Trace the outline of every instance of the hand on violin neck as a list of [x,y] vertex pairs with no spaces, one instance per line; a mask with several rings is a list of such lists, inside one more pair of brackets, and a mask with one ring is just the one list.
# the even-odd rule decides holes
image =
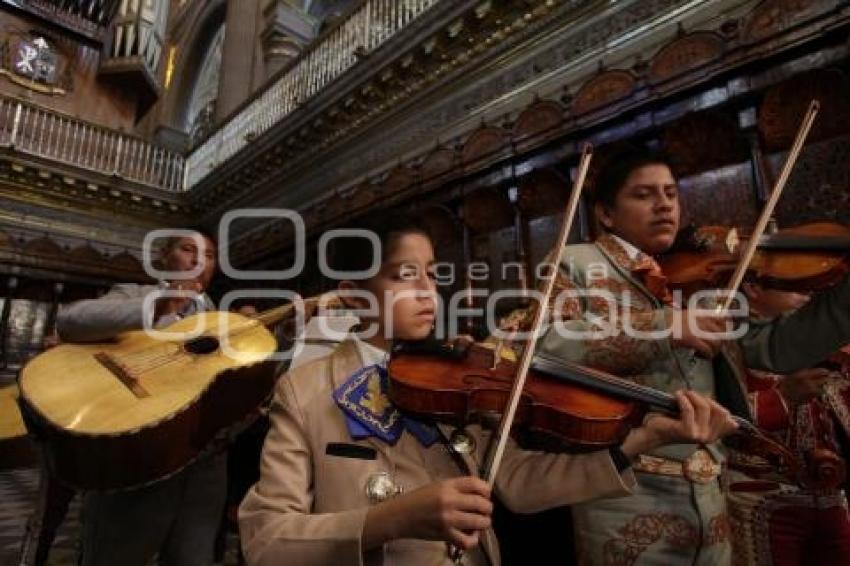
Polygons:
[[691,348],[704,357],[710,359],[718,354],[722,346],[723,334],[730,331],[732,322],[730,316],[714,313],[709,310],[691,311],[687,309],[667,309],[667,327],[672,329],[671,341],[675,347]]
[[493,505],[490,499],[491,491],[486,482],[479,478],[470,476],[447,480],[431,484],[381,503],[369,509],[363,531],[362,542],[364,550],[378,547],[392,540],[404,538],[443,541],[463,550],[469,550],[478,544],[480,531],[490,528]]
[[676,396],[681,413],[678,419],[653,413],[647,416],[642,427],[633,430],[627,438],[622,447],[622,451],[630,458],[667,444],[680,443],[690,443],[709,444],[737,430],[738,426],[729,411],[710,398],[692,391],[677,391]]

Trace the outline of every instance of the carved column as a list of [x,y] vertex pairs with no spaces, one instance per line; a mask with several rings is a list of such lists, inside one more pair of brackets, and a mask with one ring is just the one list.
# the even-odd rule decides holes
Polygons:
[[0,368],[5,369],[8,365],[8,352],[7,345],[8,325],[12,303],[14,297],[18,282],[17,278],[13,276],[7,280],[7,289],[6,298],[3,305],[2,313],[0,316]]
[[122,89],[131,90],[137,93],[142,101],[139,111],[140,116],[160,94],[159,74],[160,62],[162,58],[164,39],[170,3],[166,0],[148,0],[144,2],[121,2],[113,23],[112,35],[100,64],[99,75],[112,81]]
[[300,54],[304,47],[314,39],[317,33],[319,23],[307,14],[280,0],[276,0],[269,3],[264,13],[265,26],[262,35],[262,41],[265,64],[265,70],[266,78],[274,75]]
[[757,127],[757,112],[755,108],[747,108],[738,114],[738,125],[749,143],[752,171],[753,185],[756,195],[757,202],[764,203],[768,199],[773,183],[772,175],[769,168]]
[[[472,235],[471,230],[464,217],[463,210],[463,205],[458,205],[456,216],[461,223],[462,229],[462,240],[465,296],[463,303],[465,309],[472,309],[474,305],[473,291],[474,287],[470,274],[470,266],[472,262]],[[467,316],[464,327],[467,334],[473,334],[475,322],[473,316]]]
[[[514,182],[513,186],[509,188],[509,198],[513,206],[514,214],[515,248],[515,252],[517,259],[521,266],[519,274],[519,284],[521,289],[526,293],[529,289],[530,274],[529,261],[529,254],[527,245],[528,237],[527,233],[528,225],[524,215],[519,204],[519,200],[521,188]],[[522,306],[526,306],[528,301],[525,297],[521,302]]]
[[45,325],[43,340],[50,337],[53,333],[61,297],[62,293],[64,290],[64,284],[61,282],[55,282],[53,288],[53,293],[51,305]]
[[218,96],[216,106],[216,121],[220,121],[234,110],[252,94],[254,58],[255,52],[254,47],[257,34],[257,24],[260,1],[228,0],[225,24],[225,34],[223,47]]

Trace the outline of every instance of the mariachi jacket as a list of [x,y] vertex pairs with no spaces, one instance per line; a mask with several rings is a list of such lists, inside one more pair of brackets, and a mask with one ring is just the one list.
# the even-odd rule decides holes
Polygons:
[[[260,480],[249,492],[239,508],[240,535],[248,565],[391,564],[407,565],[448,563],[445,544],[433,541],[401,539],[364,553],[360,541],[370,504],[365,487],[374,474],[386,472],[405,493],[438,481],[471,474],[478,476],[489,436],[478,426],[468,426],[466,432],[474,440],[472,453],[452,455],[441,441],[426,447],[405,431],[394,446],[374,438],[351,440],[344,414],[331,395],[364,363],[353,340],[345,340],[331,355],[298,367],[279,379],[270,416],[271,424],[262,455]],[[630,469],[619,473],[608,451],[575,455],[549,454],[520,450],[510,441],[494,488],[504,505],[517,512],[528,513],[596,498],[629,495],[636,482]],[[464,555],[464,564],[499,564],[498,545],[492,530],[482,534],[480,547]],[[440,426],[445,438],[451,435],[451,428]]]
[[[751,406],[755,424],[764,430],[769,432],[795,453],[801,462],[811,463],[815,451],[826,450],[841,457],[842,450],[837,433],[838,426],[845,432],[848,424],[846,386],[843,381],[833,380],[826,385],[822,396],[792,407],[785,402],[776,386],[783,376],[761,371],[749,370],[747,374],[748,396]],[[736,455],[736,466],[752,475],[763,477],[757,464],[750,459]]]
[[[713,396],[736,415],[752,418],[747,400],[744,368],[749,367],[782,373],[789,373],[817,364],[850,340],[850,276],[838,285],[821,293],[795,313],[770,321],[751,324],[746,334],[711,361],[694,355],[692,350],[674,346],[669,337],[632,337],[622,331],[626,324],[640,331],[663,331],[666,327],[666,310],[671,308],[654,295],[633,272],[638,265],[616,238],[606,234],[593,243],[566,246],[561,254],[555,292],[565,290],[573,294],[552,303],[564,320],[563,328],[576,332],[604,329],[606,323],[614,328],[603,338],[587,337],[582,339],[564,338],[552,324],[538,342],[538,351],[632,379],[642,384],[667,392],[688,388]],[[685,460],[698,446],[694,444],[677,444],[659,448],[651,454],[676,460]],[[598,296],[574,296],[576,291],[598,293],[611,292],[613,300]],[[717,447],[708,447],[715,457],[722,457]]]

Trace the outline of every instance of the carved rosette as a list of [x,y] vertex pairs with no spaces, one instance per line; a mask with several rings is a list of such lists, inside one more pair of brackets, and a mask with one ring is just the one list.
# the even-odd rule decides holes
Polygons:
[[665,81],[718,60],[723,56],[724,44],[720,36],[711,32],[695,32],[678,38],[662,48],[653,58],[649,68],[648,77],[651,82],[656,83]]
[[421,166],[420,170],[422,179],[429,180],[440,176],[453,170],[455,163],[455,152],[450,149],[444,148],[439,148],[426,157]]
[[749,41],[759,41],[771,36],[799,22],[804,18],[812,15],[823,9],[826,2],[815,0],[766,0],[753,9],[747,18],[747,22],[745,27],[744,38]]
[[556,102],[552,101],[537,101],[529,107],[524,110],[518,117],[513,128],[513,137],[515,141],[520,141],[544,133],[557,127],[563,122],[564,108]]
[[483,127],[471,134],[464,144],[461,153],[461,159],[464,164],[469,164],[479,159],[495,153],[504,147],[507,141],[507,136],[505,131],[496,127]]
[[592,78],[582,86],[574,98],[571,109],[575,115],[582,115],[628,97],[634,90],[636,86],[636,79],[630,72],[623,70],[610,70],[601,73]]

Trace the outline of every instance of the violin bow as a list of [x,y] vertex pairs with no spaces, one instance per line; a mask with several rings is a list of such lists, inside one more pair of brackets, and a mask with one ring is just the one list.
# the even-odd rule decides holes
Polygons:
[[718,313],[722,314],[728,311],[742,283],[747,270],[757,250],[760,240],[766,229],[783,190],[794,167],[807,137],[820,110],[819,100],[813,99],[810,104],[799,129],[795,140],[789,152],[780,175],[766,203],[729,284],[724,301],[718,308]]
[[[813,98],[799,128],[794,143],[790,149],[782,170],[764,207],[726,290],[724,299],[716,308],[716,314],[725,314],[730,308],[738,292],[750,264],[757,250],[761,237],[764,233],[772,216],[779,199],[798,158],[807,137],[820,110],[820,102]],[[785,447],[766,437],[762,431],[750,421],[740,417],[734,417],[741,432],[757,439],[765,440],[772,446],[784,449]],[[799,473],[794,465],[794,458],[788,450],[783,450],[782,456],[788,461],[788,473],[794,477]],[[799,479],[795,477],[795,481],[799,483]]]
[[517,375],[514,381],[506,408],[502,415],[497,432],[495,448],[489,451],[482,470],[488,485],[493,488],[515,417],[535,350],[534,345],[546,316],[558,271],[561,254],[568,238],[578,206],[592,154],[592,144],[586,143],[583,148],[573,188],[567,206],[550,265],[550,270],[544,284],[544,289],[534,316],[529,339],[523,351]]

